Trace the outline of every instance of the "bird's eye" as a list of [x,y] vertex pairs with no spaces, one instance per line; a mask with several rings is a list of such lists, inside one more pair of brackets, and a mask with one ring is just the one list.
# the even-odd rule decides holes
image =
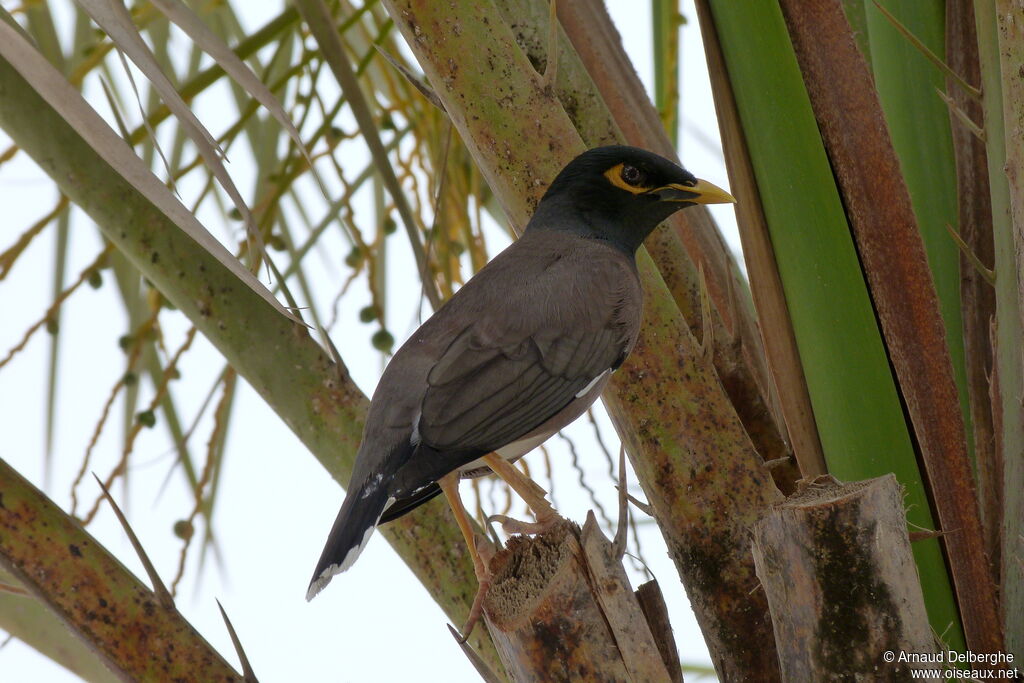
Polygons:
[[641,170],[634,166],[626,164],[622,167],[621,176],[622,180],[628,184],[635,187],[640,186],[643,182],[645,178],[645,174]]

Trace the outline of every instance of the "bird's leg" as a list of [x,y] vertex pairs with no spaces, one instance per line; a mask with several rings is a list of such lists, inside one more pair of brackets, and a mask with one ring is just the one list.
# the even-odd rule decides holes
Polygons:
[[497,453],[493,452],[483,457],[484,462],[521,497],[533,511],[537,521],[533,523],[516,520],[500,515],[492,517],[502,522],[503,529],[508,533],[524,533],[537,534],[548,530],[561,519],[557,512],[545,498],[547,492]]
[[474,564],[474,568],[479,587],[472,604],[467,622],[463,628],[460,643],[465,643],[482,614],[482,608],[483,600],[491,584],[492,577],[477,548],[473,528],[462,502],[458,490],[460,476],[457,469],[438,480],[439,485],[447,499],[457,523],[464,537]]

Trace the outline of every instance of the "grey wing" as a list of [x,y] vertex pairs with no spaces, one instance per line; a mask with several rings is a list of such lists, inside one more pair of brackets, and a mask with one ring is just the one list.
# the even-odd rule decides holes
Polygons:
[[428,374],[428,388],[423,401],[420,436],[425,443],[440,450],[496,450],[527,434],[563,409],[598,376],[621,363],[633,342],[618,321],[610,318],[601,326],[568,323],[556,330],[548,328],[524,336],[518,335],[503,339],[488,339],[473,325],[457,336]]

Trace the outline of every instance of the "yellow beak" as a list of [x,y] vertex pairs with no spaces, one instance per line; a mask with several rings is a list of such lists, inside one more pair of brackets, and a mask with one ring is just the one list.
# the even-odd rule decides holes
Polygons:
[[651,190],[649,193],[659,195],[659,199],[663,201],[683,202],[699,204],[736,203],[736,199],[725,190],[705,180],[698,179],[696,184],[692,186],[674,183]]

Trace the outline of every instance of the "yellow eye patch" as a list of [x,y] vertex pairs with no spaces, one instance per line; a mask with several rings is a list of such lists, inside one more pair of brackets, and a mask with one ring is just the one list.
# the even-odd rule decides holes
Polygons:
[[604,175],[614,186],[636,195],[643,194],[651,188],[629,185],[622,177],[622,173],[624,164],[620,163],[605,171]]

